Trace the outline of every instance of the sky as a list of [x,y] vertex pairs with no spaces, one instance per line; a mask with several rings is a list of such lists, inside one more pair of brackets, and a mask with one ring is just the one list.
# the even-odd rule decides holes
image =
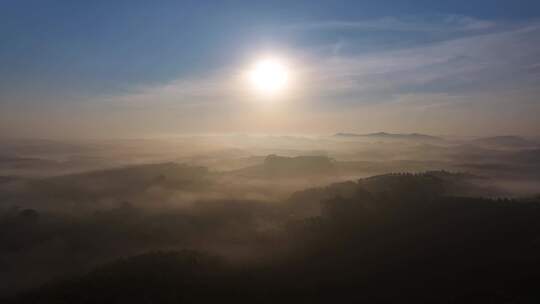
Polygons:
[[[56,1],[0,0],[0,137],[142,137],[158,135],[244,133],[271,134],[331,134],[337,132],[417,132],[442,135],[494,135],[503,134],[540,135],[540,3],[536,0],[519,1],[477,0],[436,1],[424,0],[392,1],[136,1]],[[286,62],[292,76],[287,91],[273,101],[252,94],[242,77],[254,62],[269,56]]]

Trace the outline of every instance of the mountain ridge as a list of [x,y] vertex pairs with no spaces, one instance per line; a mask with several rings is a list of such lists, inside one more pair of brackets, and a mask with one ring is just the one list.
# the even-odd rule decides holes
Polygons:
[[360,137],[367,138],[390,139],[394,139],[417,140],[444,140],[440,137],[418,133],[395,133],[379,132],[363,134],[351,133],[344,132],[340,132],[333,135],[335,137]]

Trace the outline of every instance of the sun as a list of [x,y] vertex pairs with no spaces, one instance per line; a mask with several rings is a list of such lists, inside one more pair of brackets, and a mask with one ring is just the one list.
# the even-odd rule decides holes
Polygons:
[[289,68],[287,66],[284,62],[276,58],[264,58],[255,63],[248,73],[248,80],[254,89],[260,94],[267,96],[274,96],[285,91],[288,85],[290,74]]

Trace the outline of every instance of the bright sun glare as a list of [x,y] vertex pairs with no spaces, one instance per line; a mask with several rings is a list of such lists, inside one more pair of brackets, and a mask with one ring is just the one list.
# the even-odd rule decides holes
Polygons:
[[266,58],[268,59],[263,59],[257,62],[249,72],[248,79],[253,86],[258,92],[267,96],[272,96],[282,92],[286,89],[289,79],[289,69],[284,63],[277,59],[273,58]]

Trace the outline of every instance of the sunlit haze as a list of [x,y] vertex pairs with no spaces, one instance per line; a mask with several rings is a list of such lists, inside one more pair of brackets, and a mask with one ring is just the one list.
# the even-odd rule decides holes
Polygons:
[[271,97],[279,94],[283,94],[289,84],[290,70],[281,60],[274,58],[264,58],[257,62],[248,73],[249,82],[258,93],[267,97]]

